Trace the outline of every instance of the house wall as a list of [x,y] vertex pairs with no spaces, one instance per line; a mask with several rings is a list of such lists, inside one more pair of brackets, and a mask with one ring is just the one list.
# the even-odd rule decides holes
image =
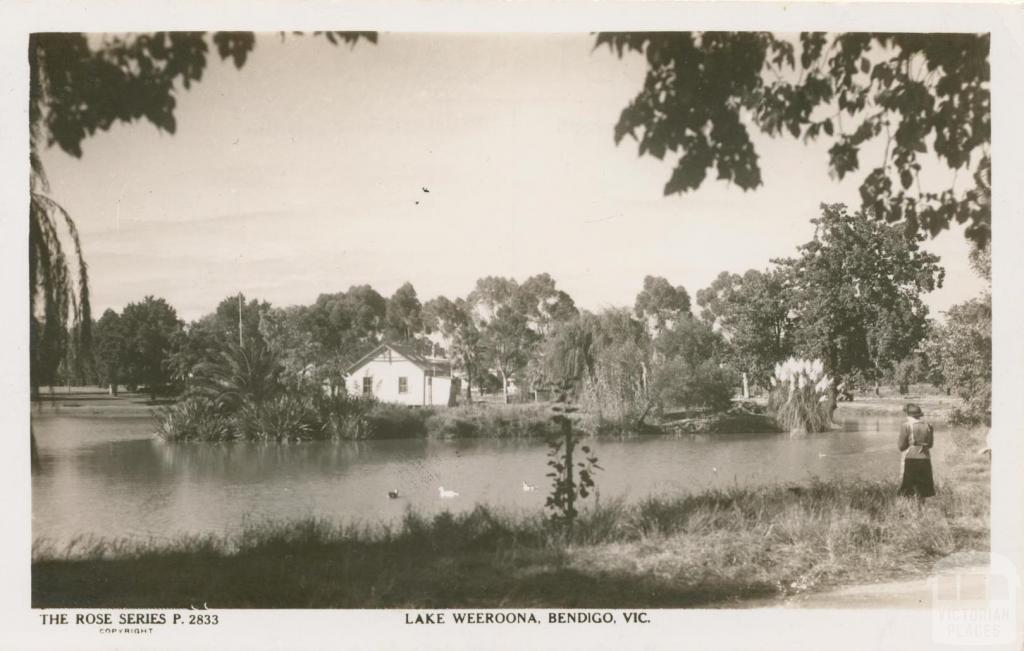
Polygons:
[[[388,351],[384,351],[385,354],[371,361],[351,374],[346,383],[349,393],[353,395],[363,395],[363,378],[371,376],[373,383],[373,396],[381,401],[409,405],[424,405],[424,373],[419,367],[405,359],[393,354],[390,361],[385,358]],[[399,377],[407,378],[407,393],[399,393]]]

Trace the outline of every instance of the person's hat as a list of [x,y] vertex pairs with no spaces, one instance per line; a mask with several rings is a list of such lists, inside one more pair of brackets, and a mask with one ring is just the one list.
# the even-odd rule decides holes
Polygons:
[[918,405],[911,403],[907,403],[904,408],[904,412],[909,416],[919,418],[924,414],[921,409]]

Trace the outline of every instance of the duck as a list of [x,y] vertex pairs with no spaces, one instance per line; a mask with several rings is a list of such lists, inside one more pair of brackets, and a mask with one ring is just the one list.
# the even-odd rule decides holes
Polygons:
[[523,481],[522,484],[522,490],[525,492],[529,492],[534,491],[536,490],[536,486]]
[[396,499],[400,497],[400,493],[397,489],[393,489],[388,491],[388,497],[391,499]]
[[442,498],[453,498],[459,496],[458,492],[451,490],[446,490],[443,486],[439,486],[439,496]]
[[715,474],[719,473],[718,472],[718,468],[716,467],[712,467],[712,472]]

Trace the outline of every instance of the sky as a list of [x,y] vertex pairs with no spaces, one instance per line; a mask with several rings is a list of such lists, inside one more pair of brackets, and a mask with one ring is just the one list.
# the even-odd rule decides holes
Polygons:
[[[642,85],[646,66],[642,57],[593,49],[593,35],[382,34],[377,44],[333,47],[320,38],[262,35],[242,70],[213,57],[200,83],[177,95],[177,133],[161,133],[148,123],[118,125],[85,141],[81,160],[52,148],[42,155],[54,196],[77,221],[89,267],[94,315],[152,295],[165,298],[188,321],[212,311],[221,299],[240,291],[280,306],[311,303],[318,296],[367,282],[386,296],[410,280],[423,302],[437,295],[465,296],[479,277],[502,274],[519,280],[545,271],[585,309],[632,304],[646,275],[661,275],[695,295],[721,272],[766,268],[772,258],[793,256],[798,245],[811,239],[820,202],[857,204],[862,172],[837,183],[827,173],[827,145],[755,135],[765,185],[746,192],[709,178],[697,192],[666,197],[661,192],[675,161],[639,157],[630,139],[616,145],[612,133],[619,114]],[[969,269],[963,230],[953,229],[926,244],[946,268],[945,286],[925,297],[934,314],[977,294],[984,285]],[[952,171],[926,166],[925,189],[949,187]],[[864,168],[884,153],[867,148],[860,155]]]

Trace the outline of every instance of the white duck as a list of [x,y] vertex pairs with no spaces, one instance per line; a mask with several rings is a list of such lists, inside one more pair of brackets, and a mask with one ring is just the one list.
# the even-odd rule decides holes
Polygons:
[[522,490],[525,492],[529,492],[534,491],[536,490],[536,486],[523,481],[522,484]]
[[439,497],[447,499],[453,498],[459,496],[458,492],[451,490],[446,490],[443,486],[439,486]]

